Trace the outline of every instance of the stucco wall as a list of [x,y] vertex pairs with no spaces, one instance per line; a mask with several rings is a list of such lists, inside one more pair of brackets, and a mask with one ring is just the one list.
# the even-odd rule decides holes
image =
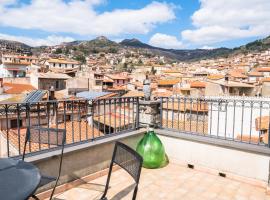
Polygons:
[[220,85],[208,82],[207,82],[205,90],[205,96],[211,96],[222,95],[223,93],[222,89]]
[[197,166],[201,166],[216,170],[223,173],[230,173],[241,176],[246,178],[250,178],[265,182],[269,181],[268,180],[269,170],[269,156],[252,153],[229,148],[206,144],[177,138],[163,135],[159,135],[160,138],[165,146],[166,152],[169,158],[188,164],[192,164],[196,167]]
[[3,79],[3,82],[6,83],[22,84],[31,84],[30,78],[28,77],[18,77],[14,78],[10,77],[7,77]]

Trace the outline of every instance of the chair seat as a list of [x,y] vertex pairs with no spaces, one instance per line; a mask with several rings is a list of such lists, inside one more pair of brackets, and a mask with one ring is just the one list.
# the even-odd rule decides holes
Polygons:
[[39,186],[40,187],[41,187],[50,183],[54,181],[56,181],[56,179],[58,178],[49,176],[43,175],[42,174],[41,180]]

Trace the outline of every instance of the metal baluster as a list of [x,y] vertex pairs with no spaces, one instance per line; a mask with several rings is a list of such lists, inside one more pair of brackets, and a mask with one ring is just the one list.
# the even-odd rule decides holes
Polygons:
[[136,129],[139,129],[139,97],[137,97],[136,100],[137,105],[136,106]]
[[9,145],[9,131],[8,116],[8,109],[9,111],[8,106],[6,103],[5,108],[6,122],[6,126],[7,132],[6,130],[7,138],[7,142],[6,140],[7,144],[7,156],[9,157],[10,156]]
[[160,111],[160,128],[163,128],[163,97],[161,97]]
[[116,118],[117,110],[116,103],[117,99],[115,97],[114,102],[114,133],[118,132],[117,131],[116,122]]
[[199,110],[198,106],[199,108],[199,100],[197,97],[196,101],[197,100],[196,104],[197,102],[197,108],[196,112],[197,110],[196,117],[196,133],[198,133],[198,121],[199,113],[198,108]]
[[213,111],[213,104],[212,106],[213,102],[211,100],[210,105],[210,109],[211,107],[210,112],[210,129],[209,127],[210,137],[212,134],[212,125]]
[[[205,115],[206,112],[205,112],[207,107],[207,109],[208,109],[208,105],[206,108],[207,103],[206,105],[205,99],[203,99],[203,108],[204,106],[203,113],[203,134],[205,134],[205,117],[206,113]],[[207,111],[208,111],[208,110],[207,110]]]
[[251,111],[250,112],[250,125],[249,138],[249,143],[251,143],[251,139],[252,129],[252,125],[253,111],[253,102],[250,102]]
[[18,130],[17,128],[18,140],[19,154],[20,156],[21,154],[21,140],[20,136],[21,138],[20,131],[20,108],[19,104],[16,105],[17,113],[17,124]]
[[127,99],[128,109],[128,131],[130,128],[130,98]]
[[[48,130],[49,130],[50,126],[49,128],[50,124],[50,116],[51,112],[50,109],[51,105],[50,107],[50,102],[47,102],[47,111],[48,117],[47,126]],[[50,149],[50,141],[49,136],[50,132],[48,131],[47,133],[48,141],[48,149]]]
[[[91,111],[92,113],[92,140],[94,140],[95,139],[95,135],[94,130],[95,132],[94,125],[94,119],[95,115],[96,103],[93,99],[91,103],[92,103]],[[98,131],[99,133],[99,130]]]
[[112,116],[111,107],[111,99],[109,99],[109,134],[111,134],[111,114]]
[[220,111],[222,107],[222,101],[219,101],[218,104],[218,113],[217,126],[217,137],[219,137],[219,127],[220,115]]
[[190,121],[189,119],[190,123],[190,130],[188,131],[192,132],[192,111],[193,107],[192,109],[192,103],[193,103],[191,98],[189,99],[190,103],[190,112],[189,113],[190,117],[189,115]]
[[[268,102],[267,106],[268,104],[268,124],[270,121],[270,105]],[[269,134],[268,136],[268,142],[267,140],[268,144],[268,148],[269,146]],[[270,133],[265,133],[265,135],[266,135]],[[268,132],[269,130],[269,125],[268,127]],[[265,143],[264,140],[263,142]]]
[[76,102],[78,103],[78,110],[79,114],[78,112],[79,127],[79,141],[81,142],[82,141],[81,132],[81,110],[80,106],[81,108],[80,104],[81,106],[81,101]]
[[228,101],[226,101],[225,104],[225,113],[226,111],[225,116],[225,139],[227,139],[227,113],[228,105]]
[[[37,113],[38,117],[38,127],[41,127],[40,120],[40,103],[38,103],[37,105],[37,109],[38,115]],[[38,136],[39,138],[38,137],[39,145],[39,150],[41,150],[41,142],[40,129],[37,131],[39,132]]]
[[136,121],[135,123],[135,99],[133,96],[132,101],[132,119],[133,125],[132,123],[132,128],[135,130],[136,123],[135,125]]
[[122,125],[122,111],[121,113],[122,105],[122,98],[119,98],[119,116],[120,116],[119,120],[119,124],[120,124],[118,128],[119,130],[120,131],[121,131]]
[[242,139],[243,135],[243,129],[244,115],[244,109],[245,103],[246,102],[242,101],[242,110],[241,123],[241,138],[240,136],[241,140],[240,138],[241,142],[244,142],[242,141],[243,137]]
[[233,133],[232,138],[234,141],[235,127],[235,112],[236,102],[234,99],[233,108],[234,108],[233,113]]
[[166,128],[169,128],[168,124],[169,118],[168,119],[169,115],[169,107],[168,109],[169,105],[169,99],[168,96],[166,100],[167,102],[166,116]]
[[88,102],[86,99],[84,103],[85,109],[84,107],[85,111],[85,119],[86,117],[85,122],[85,131],[86,129],[85,134],[85,140],[86,140],[90,139],[88,137],[88,119],[87,121],[88,117],[88,110],[89,112],[88,107]]
[[178,126],[178,131],[180,131],[180,102],[181,104],[180,99],[178,96],[178,101],[177,114],[178,123],[177,128]]
[[122,129],[126,130],[126,118],[125,120],[126,116],[126,110],[125,105],[126,107],[125,103],[126,105],[125,101],[126,103],[126,98],[123,98],[124,103],[123,101],[124,105],[124,128]]
[[[67,104],[66,106],[66,101],[63,102],[64,113],[63,118],[64,116],[64,129],[67,130],[66,127],[66,108]],[[69,133],[69,131],[66,131],[67,136]],[[66,143],[70,142],[68,140],[67,139]],[[68,136],[65,137],[68,138]]]
[[71,104],[71,109],[72,115],[71,113],[72,118],[71,122],[72,128],[72,142],[73,144],[75,140],[74,135],[74,102],[72,99]]
[[103,120],[104,118],[103,123],[104,127],[103,125],[104,133],[106,136],[106,101],[104,98],[103,102],[104,106],[103,104],[103,117],[104,115]]
[[174,97],[172,97],[172,130],[174,126]]
[[59,135],[58,131],[59,127],[58,122],[59,121],[58,118],[58,104],[57,100],[54,104],[55,108],[54,106],[55,110],[55,119],[56,123],[57,135],[56,142],[57,146],[59,144],[58,137],[58,133]]
[[184,98],[184,119],[183,123],[184,127],[184,131],[186,132],[186,98]]
[[260,126],[259,127],[259,131],[258,144],[260,143],[261,131],[261,127],[262,113],[262,107],[263,105],[261,100],[260,105],[260,115],[258,116],[260,116],[259,120],[260,118],[259,122]]
[[100,137],[100,100],[97,100],[97,110],[98,114],[97,112],[98,116],[98,134],[99,132],[98,137]]

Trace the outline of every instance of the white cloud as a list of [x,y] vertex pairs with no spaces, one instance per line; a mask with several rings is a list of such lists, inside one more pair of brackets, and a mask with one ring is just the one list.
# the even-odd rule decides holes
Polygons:
[[209,50],[214,49],[216,48],[211,46],[205,45],[200,48],[198,49],[204,49]]
[[174,49],[178,49],[183,47],[183,45],[181,41],[180,41],[174,36],[169,35],[160,33],[156,33],[150,38],[149,43],[150,45],[158,47]]
[[181,31],[182,39],[196,44],[211,44],[229,40],[252,37],[257,37],[266,36],[270,34],[270,28],[269,30],[270,22],[270,0],[217,0],[200,0],[201,4],[200,9],[195,12],[192,16],[192,22],[196,29]]
[[[83,35],[96,35],[117,36],[121,34],[130,34],[128,33],[137,34],[143,34],[147,33],[158,24],[169,21],[175,18],[173,5],[167,4],[168,3],[153,2],[140,9],[118,9],[107,12],[99,13],[95,10],[95,6],[102,4],[104,0],[73,0],[66,2],[63,0],[33,0],[28,4],[21,4],[14,7],[8,7],[2,5],[2,9],[0,17],[0,25],[4,26],[8,26],[25,29],[36,29],[51,32],[65,32]],[[13,0],[5,0],[10,2]]]
[[61,36],[51,35],[45,38],[36,38],[36,39],[28,37],[18,36],[4,34],[0,33],[0,39],[10,40],[17,41],[24,43],[31,46],[40,46],[45,45],[50,46],[59,44],[65,42],[69,42],[74,41],[74,39],[70,37],[65,37]]

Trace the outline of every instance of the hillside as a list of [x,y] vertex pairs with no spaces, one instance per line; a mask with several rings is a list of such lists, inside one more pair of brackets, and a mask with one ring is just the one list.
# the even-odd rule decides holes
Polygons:
[[[208,50],[206,49],[185,49],[181,50],[169,49],[160,48],[149,45],[142,42],[137,39],[126,39],[119,43],[110,40],[103,36],[101,36],[89,41],[75,41],[61,44],[58,48],[57,53],[63,53],[67,55],[72,54],[73,57],[78,60],[83,61],[84,57],[92,53],[98,53],[102,52],[107,53],[116,53],[120,50],[127,49],[135,49],[141,53],[149,53],[155,55],[163,56],[170,60],[181,61],[194,61],[204,59],[211,59],[219,57],[226,57],[237,54],[241,53],[245,53],[262,51],[266,50],[270,48],[270,36],[260,40],[255,41],[239,47],[233,49],[225,48],[220,48]],[[40,47],[29,47],[28,45],[18,42],[14,41],[0,40],[0,47],[6,47],[6,48],[16,52],[29,52],[35,54],[43,53],[48,48],[44,46]]]
[[25,53],[30,53],[31,49],[31,47],[23,43],[15,41],[7,40],[0,39],[0,50],[3,49],[4,49],[8,52],[11,51],[9,52]]
[[264,51],[270,48],[270,36],[267,37],[263,39],[257,40],[253,42],[251,42],[247,44],[233,49],[233,53],[242,53],[255,52]]
[[228,56],[232,51],[232,49],[224,48],[220,48],[209,50],[204,49],[184,50],[167,49],[155,47],[147,44],[143,43],[136,39],[126,39],[119,43],[119,44],[125,47],[136,48],[148,49],[151,53],[159,55],[168,57],[169,58],[181,61],[190,61],[204,59],[209,58],[213,58],[221,56]]

